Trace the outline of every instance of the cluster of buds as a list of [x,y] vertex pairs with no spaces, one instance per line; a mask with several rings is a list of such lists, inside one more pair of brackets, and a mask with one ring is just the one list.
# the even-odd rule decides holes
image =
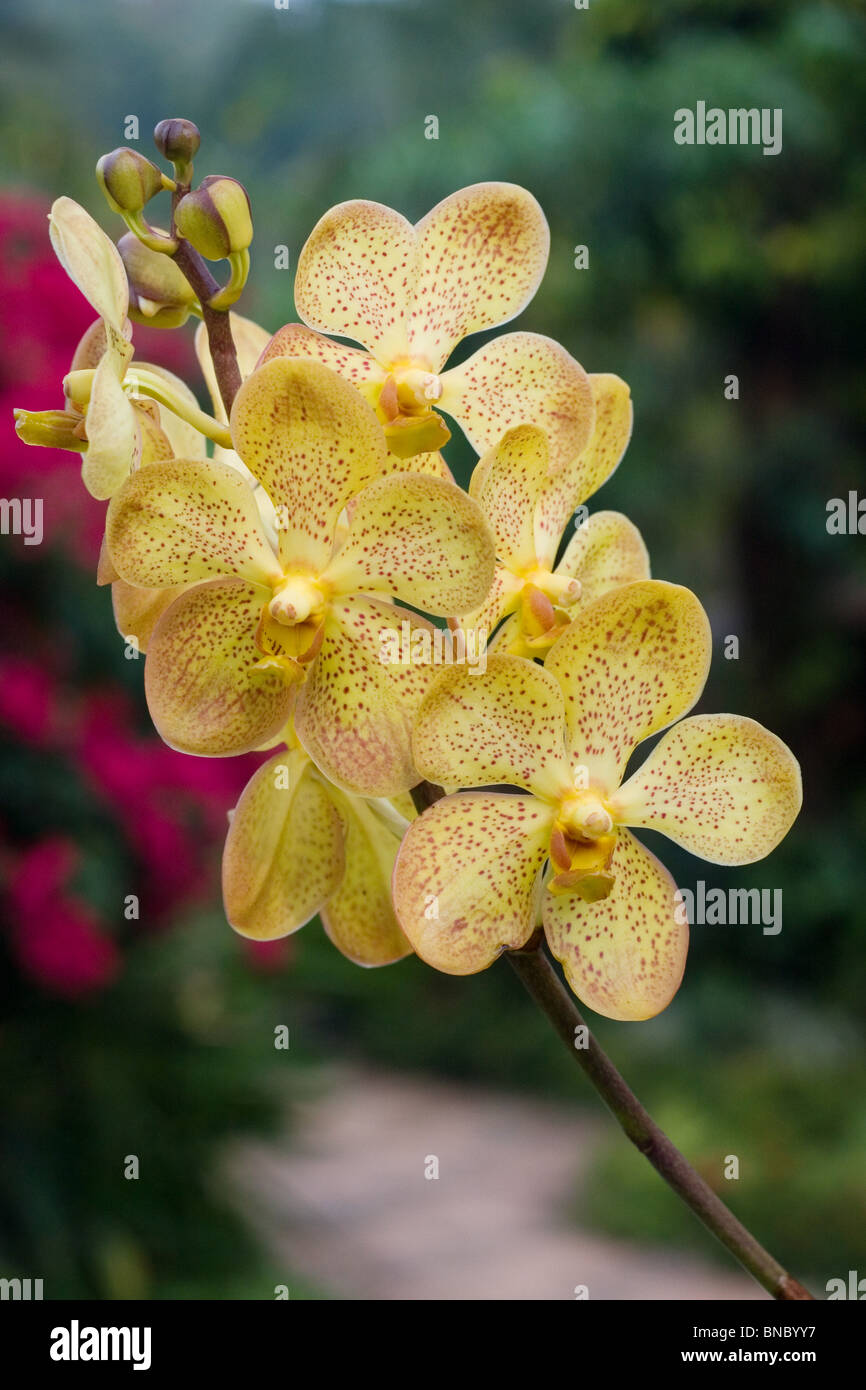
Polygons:
[[[97,178],[111,210],[122,217],[130,231],[118,244],[130,285],[130,319],[169,329],[181,325],[191,313],[201,316],[202,306],[197,293],[196,260],[229,261],[230,277],[224,288],[213,287],[205,302],[210,309],[226,310],[239,298],[247,279],[253,230],[248,196],[239,181],[224,175],[208,175],[193,189],[193,161],[202,140],[195,124],[179,117],[160,121],[154,132],[155,147],[173,165],[173,177],[133,148],[120,147],[102,156],[96,166]],[[148,223],[144,208],[157,194],[169,191],[172,199],[171,225],[167,231]]]
[[[61,198],[52,211],[51,236],[60,259],[100,317],[79,345],[65,383],[68,424],[19,412],[18,431],[33,443],[61,442],[82,452],[84,484],[109,502],[98,581],[111,584],[118,630],[146,654],[145,691],[154,725],[169,746],[202,757],[271,751],[236,806],[222,864],[226,917],[241,935],[268,940],[290,934],[317,913],[342,953],[363,965],[385,965],[413,951],[435,968],[458,975],[480,970],[543,932],[573,991],[599,1012],[617,1019],[646,1019],[667,1006],[683,978],[688,928],[671,875],[632,832],[645,827],[718,864],[747,864],[773,851],[799,813],[800,771],[792,753],[767,729],[740,715],[687,715],[707,680],[712,640],[706,613],[689,589],[651,578],[647,550],[635,525],[618,511],[597,511],[574,530],[573,517],[619,466],[633,431],[629,386],[613,373],[589,373],[556,341],[521,329],[492,338],[457,366],[446,365],[464,337],[505,324],[530,303],[550,252],[547,222],[533,195],[509,183],[477,184],[448,196],[415,225],[379,203],[352,200],[328,211],[313,230],[299,258],[294,297],[302,320],[272,333],[229,311],[246,278],[252,229],[248,197],[236,180],[210,177],[190,187],[199,131],[183,120],[160,123],[156,145],[173,166],[173,178],[129,149],[103,157],[97,171],[106,196],[130,228],[117,249],[78,205]],[[189,387],[159,367],[134,361],[128,317],[173,326],[200,312],[196,344],[215,415],[204,415]],[[483,669],[431,660],[435,637],[491,634]],[[440,450],[451,436],[440,412],[461,428],[478,458],[467,492],[458,487]],[[143,209],[161,189],[173,195],[169,231],[149,226]],[[221,291],[200,261],[228,259],[232,277]],[[625,774],[634,749],[668,729],[636,772]]]

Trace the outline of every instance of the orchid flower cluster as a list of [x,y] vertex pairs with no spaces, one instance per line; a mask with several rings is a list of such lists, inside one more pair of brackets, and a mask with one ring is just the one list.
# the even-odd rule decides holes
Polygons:
[[[74,351],[62,410],[15,414],[23,439],[79,451],[85,488],[108,503],[97,582],[111,585],[117,630],[145,654],[145,693],[155,727],[170,747],[206,758],[270,750],[232,812],[222,865],[227,919],[241,935],[265,941],[291,934],[318,913],[337,949],[362,966],[386,965],[414,952],[438,971],[475,973],[543,933],[574,994],[608,1018],[644,1020],[667,1006],[683,978],[689,928],[671,875],[632,831],[650,828],[713,863],[742,866],[768,855],[788,831],[802,803],[799,766],[787,746],[757,722],[734,714],[686,716],[705,686],[712,651],[709,621],[698,599],[685,587],[653,578],[640,532],[622,513],[599,510],[575,526],[575,516],[618,466],[632,435],[631,393],[618,375],[589,373],[552,339],[523,329],[495,336],[455,367],[446,365],[463,338],[504,325],[529,304],[547,267],[550,231],[533,195],[509,183],[480,183],[449,195],[415,225],[382,204],[353,200],[330,209],[314,228],[299,258],[294,294],[300,320],[271,333],[232,311],[248,271],[252,221],[242,185],[218,175],[191,186],[199,132],[176,119],[157,126],[156,145],[173,165],[172,177],[131,149],[104,156],[97,170],[110,204],[129,227],[118,246],[69,198],[58,199],[49,218],[55,253],[98,317]],[[173,328],[198,315],[196,349],[213,405],[209,416],[179,378],[134,356],[131,321]],[[430,660],[436,618],[453,634],[490,633],[483,669]],[[456,484],[441,451],[455,422],[478,457],[467,493]],[[145,221],[146,203],[162,189],[172,193],[172,220],[166,232]],[[204,262],[228,261],[230,278],[221,288]],[[633,771],[633,750],[668,730]]]

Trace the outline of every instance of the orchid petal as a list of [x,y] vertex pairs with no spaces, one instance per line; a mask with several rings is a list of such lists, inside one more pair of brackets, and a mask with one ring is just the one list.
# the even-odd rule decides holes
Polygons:
[[384,365],[407,354],[406,320],[417,276],[418,250],[414,228],[401,214],[381,204],[355,199],[333,207],[317,223],[300,254],[295,283],[295,301],[299,315],[310,328],[359,341]]
[[88,445],[82,461],[82,479],[88,492],[100,501],[110,498],[127,479],[140,451],[141,441],[134,408],[122,389],[111,355],[107,351],[95,370],[86,418]]
[[546,433],[534,425],[522,425],[509,430],[478,462],[471,478],[469,493],[479,504],[490,522],[496,542],[496,554],[513,572],[529,568],[537,564],[533,519],[537,501],[543,489],[550,481],[550,453]]
[[338,518],[349,500],[367,484],[390,468],[384,434],[372,408],[350,384],[319,362],[281,357],[265,362],[241,386],[232,409],[231,428],[236,450],[266,491],[285,522],[280,531],[280,554],[284,563],[308,564],[314,572],[321,572],[330,560]]
[[580,580],[581,602],[585,605],[612,589],[630,583],[650,578],[649,556],[639,530],[623,514],[613,511],[603,511],[592,514],[575,532],[555,572]]
[[320,911],[322,923],[329,937],[343,955],[358,965],[369,967],[390,964],[412,953],[412,948],[397,922],[391,899],[390,884],[400,838],[363,798],[343,795],[332,788],[331,794],[341,814],[345,828],[345,871],[339,886]]
[[278,733],[290,715],[295,691],[278,669],[254,670],[259,654],[255,646],[255,635],[263,603],[270,592],[237,579],[221,579],[187,588],[161,615],[151,635],[145,671],[145,690],[151,717],[163,740],[178,751],[206,756],[229,756],[254,750]]
[[450,796],[438,801],[408,828],[398,855],[393,878],[394,907],[399,923],[418,955],[433,968],[455,975],[473,974],[490,966],[504,950],[522,947],[535,929],[539,873],[545,860],[554,811],[532,796],[475,792]]
[[240,935],[256,940],[272,940],[287,936],[308,922],[339,887],[345,868],[344,829],[339,812],[304,755],[283,750],[260,767],[247,784],[234,811],[225,844],[222,863],[223,900],[228,921]]
[[467,634],[475,633],[481,649],[489,641],[502,617],[512,608],[523,587],[523,581],[513,575],[511,571],[497,563],[495,567],[493,580],[483,604],[468,614],[462,615],[454,625]]
[[788,747],[773,733],[749,718],[728,714],[693,716],[680,722],[663,737],[640,768],[610,800],[611,810],[623,824],[657,830],[684,848],[710,862],[731,865],[749,864],[767,856],[787,834],[803,803],[799,765]]
[[75,349],[70,367],[70,372],[95,369],[105,354],[108,346],[105,324],[102,318],[97,318],[88,328],[79,340]]
[[49,217],[49,235],[56,255],[67,274],[107,326],[108,345],[121,355],[132,352],[124,334],[128,309],[128,283],[125,269],[116,246],[85,209],[68,197],[61,197],[53,203]]
[[688,944],[688,920],[678,898],[675,882],[661,863],[625,829],[619,831],[610,867],[615,879],[609,896],[591,903],[575,894],[545,894],[543,909],[544,930],[553,955],[561,962],[568,984],[581,1001],[601,1015],[618,1020],[642,1020],[655,1016],[670,1003],[682,980]]
[[411,725],[420,703],[435,674],[433,666],[417,659],[405,663],[389,661],[383,636],[422,629],[432,636],[432,626],[408,610],[372,599],[353,596],[335,600],[328,609],[322,646],[300,691],[295,715],[296,734],[308,754],[330,780],[348,792],[370,797],[391,796],[409,789],[418,780],[411,757]]
[[550,233],[542,209],[530,193],[517,185],[506,183],[480,183],[461,189],[445,198],[420,221],[415,229],[420,253],[417,282],[408,325],[410,356],[428,361],[432,370],[437,372],[459,342],[467,335],[503,324],[520,313],[534,295],[542,279],[549,255]]
[[165,589],[138,588],[117,577],[112,584],[112,600],[115,622],[119,633],[128,644],[133,638],[138,649],[142,654],[146,652],[155,625],[163,613],[183,590],[183,585]]
[[209,461],[175,459],[151,465],[131,476],[111,502],[106,522],[106,534],[112,559],[119,575],[136,586],[158,588],[181,585],[217,576],[239,575],[265,587],[282,573],[267,539],[250,487],[230,465]]
[[590,779],[608,794],[616,789],[631,751],[644,739],[666,727],[692,706],[702,691],[710,666],[711,636],[708,619],[696,596],[684,587],[648,579],[612,590],[579,609],[577,618],[551,648],[544,668],[558,680],[565,696],[571,755],[588,769]]
[[455,483],[454,476],[440,451],[433,451],[414,455],[404,459],[392,454],[389,459],[389,465],[394,472],[409,472],[423,474],[441,478],[449,482]]
[[353,503],[346,540],[321,579],[337,593],[384,592],[435,615],[467,612],[482,602],[489,591],[494,571],[494,548],[492,535],[479,506],[454,484],[428,475],[400,473],[379,478],[361,491]]
[[517,332],[496,337],[459,365],[441,376],[443,392],[436,405],[459,422],[473,448],[481,455],[494,446],[511,427],[529,424],[543,429],[549,440],[551,473],[555,473],[569,465],[587,447],[593,431],[595,410],[591,381],[582,367],[554,340],[535,333]]
[[134,418],[138,429],[140,442],[140,452],[137,462],[138,469],[149,466],[154,463],[172,459],[175,455],[171,441],[160,421],[160,408],[153,402],[142,399],[133,401]]
[[278,330],[268,342],[259,359],[258,366],[277,357],[286,357],[292,359],[313,359],[330,368],[358,388],[371,384],[382,385],[388,373],[368,352],[332,340],[302,324],[292,322]]
[[510,784],[553,800],[573,789],[564,743],[565,717],[563,696],[556,680],[540,666],[516,656],[498,655],[489,657],[486,670],[478,673],[463,665],[443,669],[420,707],[413,740],[413,752],[420,775],[450,791],[460,788]]
[[570,459],[542,495],[535,516],[535,537],[539,563],[547,568],[552,567],[562,535],[577,506],[594,494],[617,468],[631,438],[633,415],[629,386],[617,376],[610,374],[591,374],[589,378],[594,404],[594,426],[588,443]]

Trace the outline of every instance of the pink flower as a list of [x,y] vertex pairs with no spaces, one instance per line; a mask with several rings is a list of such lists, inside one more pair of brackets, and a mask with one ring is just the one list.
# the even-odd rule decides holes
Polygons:
[[117,974],[120,963],[119,953],[113,940],[103,933],[95,913],[68,888],[77,867],[78,851],[71,842],[58,836],[39,841],[23,853],[13,870],[9,890],[9,905],[13,949],[23,970],[46,989],[69,998],[75,998],[107,985]]
[[56,682],[45,666],[38,662],[13,656],[4,656],[0,665],[0,722],[8,727],[23,741],[39,745],[44,744],[52,733],[55,713]]

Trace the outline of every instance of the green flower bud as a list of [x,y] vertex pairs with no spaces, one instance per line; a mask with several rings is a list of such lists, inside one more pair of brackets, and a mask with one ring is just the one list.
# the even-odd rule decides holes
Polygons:
[[252,241],[253,233],[249,199],[245,189],[238,181],[226,176],[207,176],[197,188],[184,196],[177,205],[175,220],[177,229],[203,257],[209,260],[217,261],[245,251]]
[[150,199],[163,189],[163,175],[156,165],[132,149],[122,147],[102,156],[96,166],[97,177],[108,202],[113,211],[121,215],[139,213]]
[[201,135],[194,123],[182,118],[168,118],[158,123],[154,131],[154,142],[160,153],[173,164],[186,164],[191,163],[199,149],[201,141]]
[[162,327],[176,327],[184,323],[197,305],[195,292],[171,257],[151,250],[133,233],[127,233],[118,241],[118,249],[126,271],[130,291],[129,316],[132,321]]

